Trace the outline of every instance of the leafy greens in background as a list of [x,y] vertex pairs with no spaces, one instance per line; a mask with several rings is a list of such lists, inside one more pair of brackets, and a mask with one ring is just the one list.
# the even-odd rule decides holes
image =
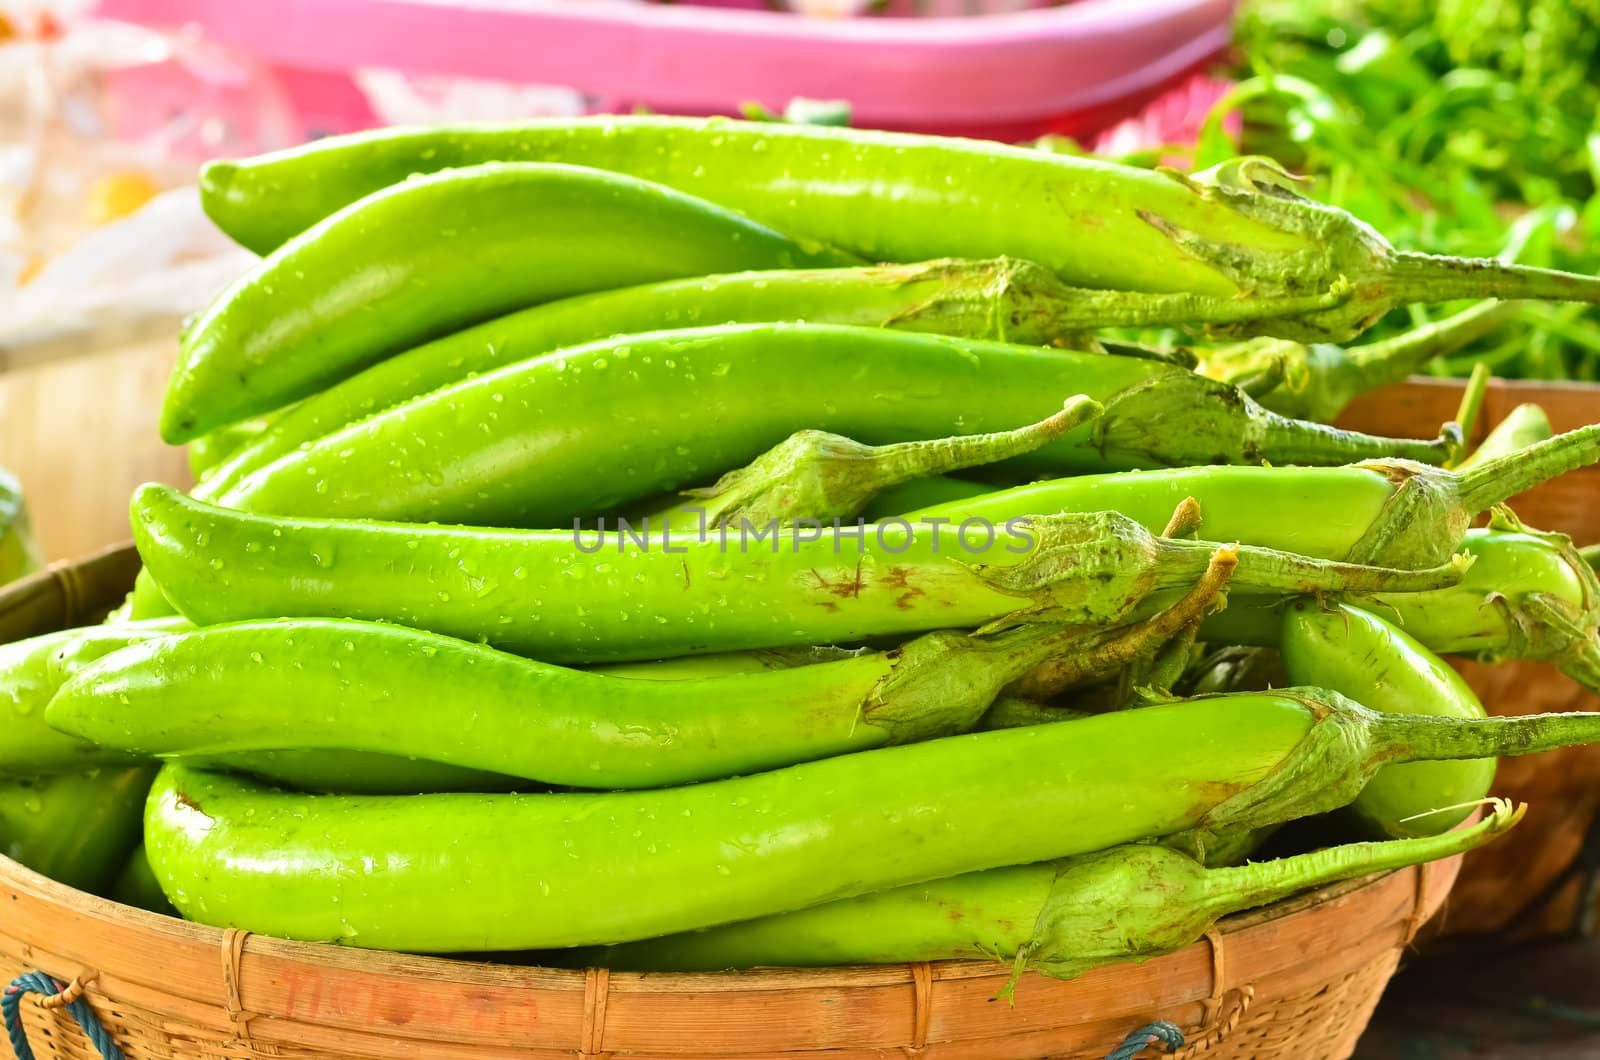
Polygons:
[[[1473,256],[1501,256],[1531,264],[1595,273],[1600,265],[1600,0],[1246,0],[1238,21],[1239,83],[1212,108],[1193,149],[1192,168],[1204,168],[1241,153],[1270,155],[1316,180],[1310,193],[1367,220],[1403,248]],[[1462,375],[1481,359],[1499,375],[1525,378],[1600,380],[1600,316],[1591,307],[1532,306],[1471,351],[1437,364],[1437,371]],[[1397,311],[1369,336],[1372,340],[1455,309]]]

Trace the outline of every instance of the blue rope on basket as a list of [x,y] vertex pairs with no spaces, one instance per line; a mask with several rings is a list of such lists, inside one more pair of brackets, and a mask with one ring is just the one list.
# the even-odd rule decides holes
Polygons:
[[1130,1033],[1119,1046],[1106,1056],[1103,1060],[1133,1060],[1141,1052],[1158,1041],[1166,1046],[1166,1051],[1172,1051],[1182,1047],[1186,1040],[1181,1030],[1173,1023],[1161,1020],[1143,1026]]
[[[48,998],[60,994],[66,987],[40,972],[27,972],[15,978],[0,997],[0,1011],[16,1060],[36,1060],[20,1018],[20,1004],[24,995],[35,992]],[[79,997],[64,1006],[105,1060],[125,1060],[124,1053],[110,1036],[87,1003]]]

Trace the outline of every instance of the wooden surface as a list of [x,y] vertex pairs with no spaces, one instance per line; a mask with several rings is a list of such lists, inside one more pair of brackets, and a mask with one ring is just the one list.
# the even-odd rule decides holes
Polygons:
[[1414,961],[1394,980],[1356,1054],[1357,1060],[1589,1060],[1600,1057],[1600,939],[1552,941],[1513,950],[1487,953],[1470,950],[1436,954]]
[[190,482],[184,449],[164,446],[157,433],[157,417],[168,371],[177,352],[175,339],[165,339],[0,373],[0,464],[13,472],[22,483],[39,547],[47,561],[76,558],[129,537],[128,500],[135,485],[152,480],[187,486]]
[[[1462,396],[1462,382],[1419,377],[1357,398],[1339,419],[1339,426],[1381,434],[1432,437],[1442,423],[1454,417]],[[1512,506],[1530,526],[1571,535],[1580,545],[1600,541],[1600,467],[1590,467],[1570,474],[1513,499]],[[1549,384],[1496,380],[1491,381],[1472,441],[1478,441],[1513,408],[1525,402],[1535,402],[1545,409],[1556,432],[1600,422],[1600,384]]]

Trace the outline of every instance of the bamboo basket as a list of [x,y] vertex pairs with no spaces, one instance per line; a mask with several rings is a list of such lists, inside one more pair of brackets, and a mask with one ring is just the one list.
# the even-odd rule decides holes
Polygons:
[[[1222,922],[1206,939],[1165,958],[1095,970],[1071,982],[1024,975],[1013,1007],[993,1000],[1008,974],[992,962],[952,962],[812,971],[766,970],[736,974],[647,974],[567,971],[360,951],[221,931],[117,905],[62,886],[0,857],[0,982],[36,969],[67,985],[56,999],[23,998],[20,1012],[37,1056],[51,1060],[89,1060],[98,1054],[61,1005],[81,996],[131,1060],[383,1059],[388,1060],[603,1060],[746,1060],[815,1057],[819,1060],[989,1060],[1103,1057],[1135,1029],[1160,1018],[1180,1025],[1190,1042],[1181,1055],[1236,1060],[1338,1060],[1350,1056],[1408,942],[1443,903],[1457,874],[1457,859],[1342,884]],[[58,565],[0,591],[0,638],[24,636],[96,620],[127,590],[137,561],[130,549],[118,547],[72,565]]]
[[[1512,834],[1468,857],[1440,928],[1449,934],[1478,935],[1506,932],[1528,937],[1568,931],[1593,902],[1579,899],[1587,884],[1574,865],[1587,839],[1590,852],[1600,852],[1590,834],[1600,828],[1600,746],[1585,746],[1500,762],[1494,792],[1530,806],[1527,817]],[[1488,666],[1462,661],[1456,664],[1491,713],[1505,715],[1561,711],[1600,711],[1600,699],[1544,663],[1516,660]],[[1428,436],[1457,412],[1464,386],[1460,381],[1417,378],[1358,398],[1340,420],[1342,426],[1388,434]],[[1570,535],[1579,545],[1600,542],[1600,467],[1589,467],[1515,497],[1511,506],[1529,526]],[[1496,380],[1490,383],[1474,441],[1519,404],[1532,401],[1544,408],[1557,432],[1600,422],[1600,386]]]

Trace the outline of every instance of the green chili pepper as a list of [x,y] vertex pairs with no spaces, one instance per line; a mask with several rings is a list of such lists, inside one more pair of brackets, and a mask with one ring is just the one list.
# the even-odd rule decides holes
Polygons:
[[[143,644],[194,630],[192,624],[181,617],[85,627],[48,634],[0,647],[0,704],[10,701],[9,723],[0,733],[0,774],[53,774],[75,771],[91,766],[128,765],[144,757],[111,746],[89,743],[46,725],[46,705],[69,680],[104,657],[135,644]],[[273,750],[264,752],[209,757],[209,763],[258,775],[272,781],[315,790],[380,794],[467,790],[504,790],[510,781],[481,772],[373,754]],[[237,696],[230,692],[220,702],[231,702]]]
[[532,307],[446,336],[380,362],[283,412],[259,438],[240,450],[203,485],[200,496],[217,496],[251,472],[337,429],[463,379],[556,350],[623,334],[728,323],[797,321],[880,327],[1028,344],[1049,344],[1095,328],[1154,326],[1201,320],[1226,320],[1242,311],[1240,301],[1183,295],[1154,295],[1064,287],[1049,271],[1028,262],[1005,258],[979,261],[947,260],[870,268],[759,271],[676,280],[574,297]]
[[[773,530],[758,539],[741,532],[684,539],[505,530],[256,516],[204,504],[167,487],[146,486],[135,492],[133,511],[136,539],[146,565],[184,613],[204,625],[269,616],[334,617],[396,622],[556,662],[625,660],[754,648],[833,643],[951,628],[971,628],[1024,612],[1045,613],[1052,621],[1110,623],[1136,618],[1146,597],[1161,589],[1186,589],[1207,569],[1216,545],[1158,538],[1116,513],[1058,516],[963,531],[935,525],[887,524],[857,528],[859,535]],[[1383,587],[1402,591],[1453,583],[1461,576],[1448,565],[1416,573],[1319,561],[1268,550],[1242,547],[1233,583],[1237,589],[1291,593]]]
[[160,419],[162,437],[175,444],[306,396],[380,359],[458,328],[534,303],[586,292],[679,277],[751,269],[846,263],[849,257],[816,248],[804,249],[781,234],[680,192],[622,175],[568,166],[490,163],[412,179],[351,204],[277,250],[221,296],[185,332]]
[[[766,123],[646,117],[602,117],[489,127],[393,130],[332,139],[252,160],[210,163],[201,175],[202,200],[212,220],[251,249],[269,250],[337,209],[419,172],[496,160],[560,162],[624,172],[704,197],[792,235],[841,247],[878,261],[1014,255],[1050,267],[1066,282],[1088,287],[1179,292],[1262,300],[1256,331],[1312,341],[1342,341],[1368,326],[1394,305],[1472,297],[1542,297],[1600,299],[1600,281],[1516,266],[1397,252],[1375,231],[1339,210],[1299,198],[1288,191],[1284,172],[1266,159],[1238,159],[1191,177],[975,141]],[[1309,293],[1340,294],[1341,304],[1321,312],[1282,315],[1271,303]]]
[[1014,429],[1052,414],[1064,395],[1083,394],[1104,404],[1106,414],[1037,451],[999,466],[1059,473],[1200,462],[1329,463],[1388,454],[1441,461],[1455,443],[1385,440],[1268,414],[1235,389],[1163,362],[862,328],[815,325],[733,325],[620,337],[553,353],[442,389],[335,432],[255,472],[215,499],[229,506],[268,512],[504,525],[563,526],[576,515],[607,514],[613,506],[696,483],[748,462],[799,429],[829,430],[871,444]]
[[1352,347],[1321,343],[1308,345],[1275,338],[1259,338],[1237,345],[1221,347],[1206,354],[1201,371],[1213,378],[1239,385],[1267,371],[1282,380],[1267,393],[1256,395],[1264,406],[1283,415],[1331,423],[1355,397],[1389,383],[1398,382],[1423,368],[1429,361],[1467,346],[1517,314],[1518,303],[1487,301],[1449,317],[1378,342]]
[[1462,548],[1475,559],[1455,592],[1428,591],[1412,597],[1382,592],[1356,601],[1387,618],[1434,651],[1474,656],[1489,661],[1515,657],[1546,661],[1593,691],[1600,689],[1600,580],[1564,535],[1534,532],[1501,518],[1488,529],[1469,531]]
[[175,618],[92,627],[56,632],[0,646],[0,705],[7,723],[0,727],[0,775],[49,774],[80,770],[91,766],[128,763],[128,755],[92,745],[53,729],[45,723],[44,708],[70,676],[102,656],[132,644],[194,628],[186,619]]
[[709,971],[767,966],[828,966],[964,959],[1007,961],[1016,972],[1003,997],[1025,969],[1068,980],[1105,964],[1162,956],[1194,943],[1223,915],[1270,904],[1317,886],[1454,856],[1477,848],[1514,827],[1526,809],[1497,801],[1491,814],[1471,828],[1439,836],[1344,845],[1290,857],[1229,868],[1207,868],[1185,854],[1157,844],[1131,844],[1051,863],[995,869],[832,902],[809,909],[578,954],[586,964],[622,970]]
[[1024,627],[989,637],[934,632],[891,651],[775,671],[683,680],[633,680],[555,667],[435,634],[364,622],[307,620],[220,626],[119,651],[65,684],[46,712],[51,725],[84,738],[141,755],[176,757],[283,748],[356,750],[411,757],[573,787],[651,787],[731,776],[887,744],[921,740],[971,729],[1003,687],[1057,653],[1071,654],[1087,632],[1075,627]]
[[1442,563],[1457,547],[1475,516],[1538,484],[1600,460],[1600,424],[1586,426],[1458,472],[1402,461],[1374,461],[1338,468],[1213,467],[1160,470],[1056,479],[908,512],[906,520],[983,518],[992,521],[1059,512],[1115,510],[1150,528],[1162,527],[1180,500],[1196,498],[1204,515],[1204,536],[1214,540],[1234,540],[1316,556],[1400,566]]
[[33,870],[69,886],[93,893],[102,893],[123,866],[131,849],[139,842],[141,817],[155,768],[142,766],[130,769],[107,769],[42,778],[9,779],[0,783],[0,852]]
[[[168,640],[148,651],[119,651],[64,687],[47,711],[51,725],[131,754],[181,757],[284,778],[286,765],[269,749],[288,746],[386,753],[580,787],[633,787],[711,778],[881,745],[972,729],[1001,688],[1058,656],[1083,679],[1112,672],[1162,641],[1217,594],[1238,559],[1231,549],[1220,549],[1198,586],[1162,615],[1109,637],[1085,627],[1025,627],[985,638],[936,632],[889,652],[871,654],[822,648],[737,654],[621,666],[580,673],[508,656],[474,644],[400,628],[347,621],[267,622],[214,627]],[[395,764],[378,784],[347,773],[330,785],[344,792],[456,790],[470,787],[455,777],[435,778]],[[336,758],[325,765],[319,779],[350,763]],[[306,710],[307,703],[338,703],[333,711]],[[241,699],[241,706],[219,712],[216,704]],[[326,790],[328,782],[297,783]]]
[[1551,437],[1554,433],[1546,413],[1540,406],[1529,402],[1514,407],[1485,438],[1476,450],[1455,467],[1458,472],[1473,469],[1493,459],[1522,451]]
[[[1301,601],[1287,607],[1280,649],[1289,682],[1333,689],[1376,710],[1474,718],[1485,717],[1484,708],[1466,682],[1450,667],[1412,637],[1373,614],[1344,604]],[[1493,759],[1465,761],[1410,763],[1379,771],[1350,807],[1366,827],[1383,836],[1401,837],[1439,834],[1459,824],[1488,793],[1496,770]]]
[[[851,754],[741,778],[645,792],[380,798],[285,794],[229,777],[168,765],[147,806],[146,839],[151,865],[166,894],[188,918],[284,937],[428,952],[535,949],[616,943],[758,917],[926,880],[1068,856],[1194,829],[1198,846],[1211,834],[1323,811],[1349,802],[1379,766],[1403,761],[1533,752],[1600,738],[1600,715],[1578,714],[1468,720],[1374,713],[1330,693],[1284,692],[1202,699],[1068,722],[979,733]],[[1028,783],[1016,783],[1018,763],[1027,764]]]

